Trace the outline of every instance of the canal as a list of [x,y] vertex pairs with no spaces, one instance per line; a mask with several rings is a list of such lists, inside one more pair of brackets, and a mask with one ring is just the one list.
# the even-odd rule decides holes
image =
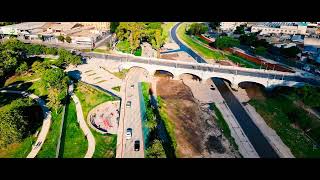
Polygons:
[[[211,79],[218,89],[225,101],[236,118],[238,122],[248,138],[260,157],[265,158],[275,158],[279,157],[267,140],[263,135],[259,129],[254,123],[241,104],[227,86],[225,82],[222,79],[215,78]],[[204,59],[189,48],[179,41],[175,32],[180,23],[177,23],[171,30],[171,36],[174,41],[179,45],[182,50],[186,52],[200,63],[208,63]]]

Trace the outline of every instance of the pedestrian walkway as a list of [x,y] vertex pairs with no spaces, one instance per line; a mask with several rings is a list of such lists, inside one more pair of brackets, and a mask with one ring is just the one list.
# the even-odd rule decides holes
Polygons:
[[0,92],[5,93],[9,93],[20,94],[26,97],[28,97],[34,99],[39,104],[42,109],[44,116],[43,124],[40,132],[38,136],[37,140],[33,146],[31,151],[28,155],[27,158],[32,158],[36,157],[36,156],[40,150],[45,140],[51,125],[51,113],[43,100],[37,96],[33,94],[28,93],[24,91],[3,90],[2,90]]
[[77,120],[80,126],[80,127],[85,135],[85,136],[88,141],[88,149],[84,158],[92,158],[93,155],[95,150],[95,139],[92,133],[86,123],[84,118],[81,104],[78,98],[75,94],[71,94],[73,95],[71,96],[76,105],[77,116]]

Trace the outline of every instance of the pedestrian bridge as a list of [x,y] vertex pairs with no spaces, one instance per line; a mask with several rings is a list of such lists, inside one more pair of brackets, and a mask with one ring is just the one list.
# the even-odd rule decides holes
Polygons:
[[129,69],[135,67],[143,68],[151,74],[154,74],[158,71],[166,72],[170,74],[173,79],[180,79],[182,75],[187,74],[191,75],[203,82],[209,79],[214,78],[220,78],[228,81],[233,89],[237,89],[240,83],[245,82],[251,82],[259,84],[263,86],[268,89],[272,89],[278,86],[299,87],[311,82],[312,85],[319,85],[319,82],[315,81],[310,81],[310,79],[304,78],[294,73],[275,71],[271,70],[255,69],[246,68],[229,66],[217,65],[200,63],[186,62],[182,62],[169,60],[138,57],[127,57],[121,59],[121,64],[120,69]]

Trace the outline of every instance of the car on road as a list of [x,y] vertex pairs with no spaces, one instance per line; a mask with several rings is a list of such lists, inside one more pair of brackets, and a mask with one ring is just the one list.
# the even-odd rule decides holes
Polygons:
[[127,101],[126,106],[127,107],[131,107],[131,101]]
[[140,141],[138,140],[137,139],[134,143],[134,151],[139,151],[140,149]]
[[127,140],[131,139],[132,135],[132,128],[127,128],[126,134],[126,138]]
[[134,88],[134,85],[133,84],[129,87]]

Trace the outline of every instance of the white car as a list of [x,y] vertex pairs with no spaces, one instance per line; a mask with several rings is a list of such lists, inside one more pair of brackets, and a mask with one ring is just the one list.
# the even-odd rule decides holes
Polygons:
[[127,140],[131,139],[132,135],[132,129],[131,128],[127,128],[126,135],[126,140]]

